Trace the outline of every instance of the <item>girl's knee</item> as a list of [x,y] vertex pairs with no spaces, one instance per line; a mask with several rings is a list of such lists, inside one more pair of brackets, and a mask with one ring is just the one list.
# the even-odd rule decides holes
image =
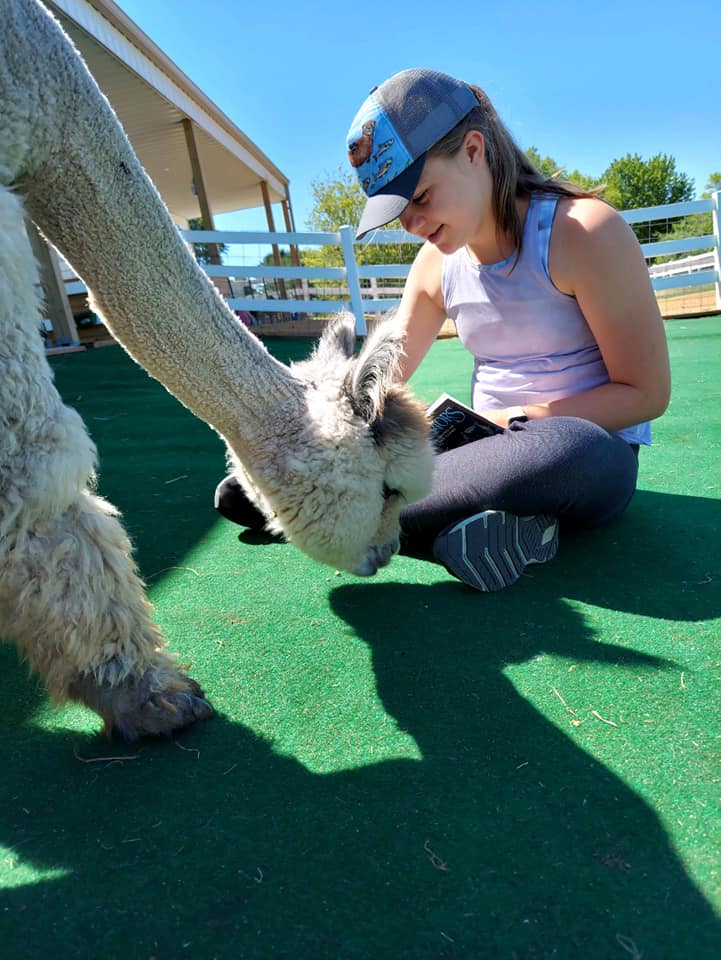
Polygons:
[[575,422],[568,425],[568,459],[569,489],[575,492],[566,517],[573,517],[585,527],[593,527],[605,525],[616,519],[625,511],[635,491],[638,471],[637,453],[626,441],[591,422],[574,418]]
[[556,464],[573,465],[580,470],[585,466],[592,470],[613,468],[615,464],[630,466],[635,462],[635,457],[629,445],[618,437],[593,422],[578,417],[555,417],[527,422],[524,426],[529,434],[534,434],[538,443],[542,443],[545,448],[545,456],[539,458]]

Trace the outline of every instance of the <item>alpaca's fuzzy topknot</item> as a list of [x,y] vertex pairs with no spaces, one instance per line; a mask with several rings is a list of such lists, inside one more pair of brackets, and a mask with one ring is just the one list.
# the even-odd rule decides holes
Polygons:
[[254,457],[243,462],[234,459],[234,470],[250,497],[268,518],[268,528],[281,533],[316,560],[368,576],[387,562],[399,546],[399,515],[402,505],[428,493],[433,457],[428,437],[428,422],[423,408],[406,387],[394,382],[401,350],[399,331],[391,317],[377,324],[356,356],[354,318],[344,313],[330,323],[309,360],[292,365],[292,373],[305,388],[302,419],[280,409],[269,429],[284,433],[284,443],[275,449],[260,445]]

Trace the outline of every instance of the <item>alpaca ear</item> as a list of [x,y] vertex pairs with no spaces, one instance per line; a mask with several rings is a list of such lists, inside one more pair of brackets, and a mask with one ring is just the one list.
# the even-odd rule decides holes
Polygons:
[[315,350],[313,359],[318,361],[322,364],[332,365],[340,360],[346,360],[354,355],[356,342],[355,319],[350,312],[342,312],[335,316],[325,327]]
[[353,408],[367,423],[374,423],[383,413],[386,395],[394,381],[402,350],[400,332],[391,320],[385,320],[378,324],[368,337],[355,365],[346,381],[346,388]]

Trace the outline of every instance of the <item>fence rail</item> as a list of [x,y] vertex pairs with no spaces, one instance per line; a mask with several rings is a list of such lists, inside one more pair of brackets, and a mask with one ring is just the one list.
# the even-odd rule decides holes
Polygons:
[[[649,267],[649,274],[653,279],[661,277],[685,275],[714,269],[714,252],[708,252],[671,261]],[[703,242],[700,247],[707,246]],[[698,248],[695,244],[694,249]],[[708,238],[699,238],[703,240]]]
[[[379,279],[394,280],[405,279],[410,269],[408,264],[357,264],[353,231],[346,225],[335,232],[287,232],[179,231],[189,244],[259,245],[334,246],[340,249],[344,266],[332,267],[307,267],[278,264],[239,265],[230,263],[204,265],[206,273],[217,282],[227,284],[224,294],[230,307],[238,311],[277,314],[325,314],[348,308],[355,315],[358,335],[366,333],[366,315],[390,310],[400,302],[400,289],[377,284]],[[629,224],[665,222],[710,212],[712,216],[712,233],[703,236],[643,243],[641,248],[646,260],[691,251],[705,251],[699,256],[689,257],[649,268],[653,287],[658,290],[711,284],[715,289],[716,306],[721,310],[721,277],[719,219],[719,191],[706,199],[624,211],[620,214]],[[376,230],[364,239],[362,246],[398,243],[420,243],[419,239],[401,230]],[[279,283],[283,296],[268,296],[265,283],[269,280]],[[72,280],[65,285],[67,293],[79,293],[85,290],[80,281]],[[336,281],[332,296],[313,283],[319,281]],[[243,296],[236,296],[235,284],[242,281]],[[286,290],[284,281],[290,281],[290,290]]]

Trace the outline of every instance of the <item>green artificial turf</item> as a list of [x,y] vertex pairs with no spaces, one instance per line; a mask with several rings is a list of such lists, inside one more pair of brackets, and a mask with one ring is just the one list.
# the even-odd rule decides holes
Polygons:
[[[641,453],[640,489],[627,513],[614,527],[564,542],[554,563],[534,568],[512,589],[488,596],[472,592],[434,565],[399,557],[370,581],[317,566],[290,546],[242,532],[212,510],[212,489],[225,470],[222,443],[115,347],[52,359],[63,398],[82,413],[100,450],[100,491],[121,509],[169,645],[203,685],[218,715],[172,741],[129,747],[100,739],[98,718],[76,705],[54,710],[8,646],[0,648],[3,717],[0,739],[0,957],[116,960],[193,958],[539,958],[715,960],[721,955],[721,589],[721,402],[721,317],[668,323],[674,379],[673,404],[655,428],[656,446]],[[444,389],[466,400],[471,363],[457,340],[437,342],[412,383],[427,402]],[[282,360],[308,352],[308,342],[277,341],[270,347]]]

